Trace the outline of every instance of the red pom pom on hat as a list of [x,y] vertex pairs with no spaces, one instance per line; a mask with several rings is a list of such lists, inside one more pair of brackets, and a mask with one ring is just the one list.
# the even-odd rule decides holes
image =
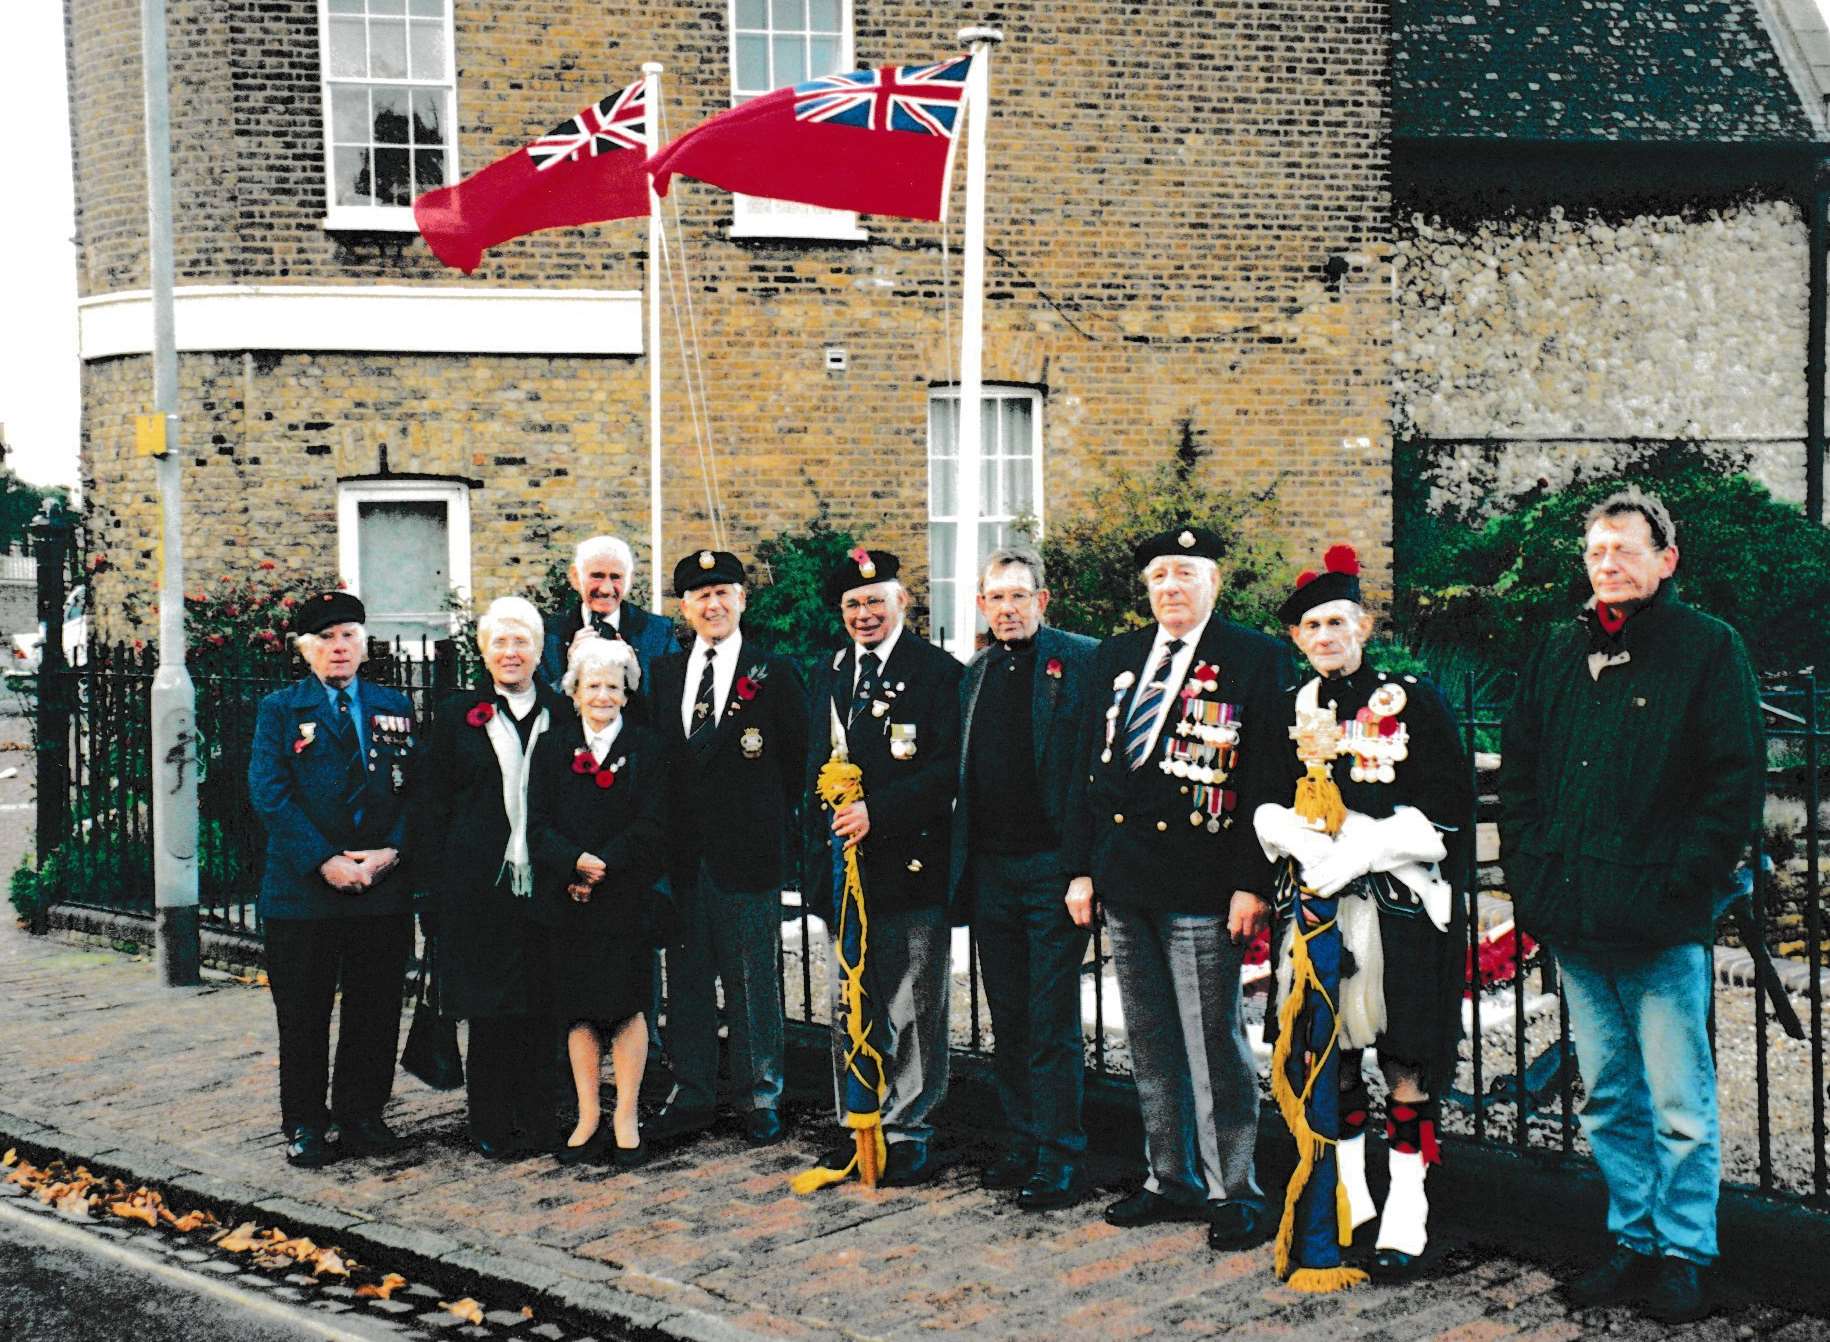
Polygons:
[[1296,585],[1299,589],[1306,586],[1317,579],[1320,575],[1314,570],[1305,569],[1299,574],[1296,580]]
[[1324,564],[1326,571],[1351,576],[1357,576],[1361,570],[1356,553],[1352,547],[1344,544],[1339,544],[1329,548],[1324,555]]

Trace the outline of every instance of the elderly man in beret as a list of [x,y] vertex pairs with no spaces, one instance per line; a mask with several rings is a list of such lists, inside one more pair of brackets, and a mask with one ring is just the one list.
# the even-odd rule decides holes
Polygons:
[[671,622],[624,601],[634,567],[633,555],[626,541],[613,535],[596,535],[578,544],[567,576],[580,599],[578,605],[546,615],[539,674],[541,680],[556,691],[565,674],[571,649],[581,640],[592,635],[627,642],[636,650],[643,684],[650,684],[652,660],[676,651]]
[[1107,1207],[1106,1221],[1121,1228],[1174,1220],[1206,1220],[1212,1247],[1232,1250],[1262,1242],[1270,1228],[1253,1161],[1259,1101],[1255,1069],[1242,1022],[1240,971],[1244,950],[1267,924],[1273,869],[1255,840],[1250,818],[1259,802],[1283,799],[1279,765],[1286,746],[1280,690],[1288,659],[1278,642],[1215,616],[1221,540],[1207,529],[1184,525],[1143,541],[1133,553],[1156,620],[1150,626],[1103,641],[1093,659],[1083,748],[1088,779],[1064,835],[1069,913],[1085,926],[1102,907],[1109,929],[1145,1131],[1148,1177],[1141,1190]]
[[661,1138],[691,1135],[710,1125],[716,1097],[718,1018],[714,984],[721,980],[730,1032],[731,1073],[740,1091],[746,1138],[755,1145],[772,1144],[783,1136],[779,1105],[784,1079],[784,1022],[780,992],[781,892],[787,870],[787,840],[795,831],[807,734],[805,689],[792,661],[748,640],[739,623],[746,602],[744,565],[729,551],[699,550],[682,558],[673,571],[673,588],[694,638],[691,649],[656,660],[652,696],[654,718],[670,756],[668,865],[678,914],[678,940],[669,950],[668,1052],[677,1084],[650,1129]]
[[[391,1150],[396,1139],[381,1117],[391,1091],[407,956],[412,946],[411,896],[399,873],[405,823],[406,769],[416,727],[405,695],[360,679],[367,643],[362,602],[345,592],[324,592],[305,599],[292,628],[310,675],[260,701],[248,773],[251,803],[266,829],[265,863],[258,898],[279,1037],[281,1110],[288,1162],[301,1167],[322,1167],[337,1156]],[[330,1068],[329,1021],[340,988],[342,1001],[333,1081]]]
[[[959,663],[905,626],[908,595],[898,580],[899,560],[888,551],[857,548],[828,575],[824,593],[839,613],[849,640],[813,677],[804,805],[805,869],[802,890],[836,933],[830,835],[858,849],[869,928],[864,987],[889,1032],[876,1042],[884,1058],[885,1093],[881,1113],[887,1156],[882,1181],[887,1186],[921,1184],[934,1175],[931,1114],[946,1092],[949,1056],[950,925],[947,907],[951,820],[959,739]],[[863,799],[833,812],[818,795],[817,775],[837,749],[862,771]],[[846,1069],[838,984],[834,974],[835,1101],[843,1122]],[[822,1157],[819,1168],[837,1173],[850,1167],[855,1147],[850,1142]]]

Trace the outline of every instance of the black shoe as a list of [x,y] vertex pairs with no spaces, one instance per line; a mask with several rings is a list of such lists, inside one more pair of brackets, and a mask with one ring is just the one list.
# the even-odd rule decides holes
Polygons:
[[606,1152],[610,1163],[618,1170],[632,1170],[647,1165],[651,1158],[651,1150],[646,1135],[640,1135],[636,1147],[624,1147],[617,1145],[612,1141]]
[[1141,1189],[1134,1194],[1110,1205],[1105,1209],[1104,1218],[1108,1224],[1121,1228],[1132,1228],[1168,1222],[1198,1221],[1206,1218],[1205,1208],[1198,1206],[1184,1205],[1150,1189]]
[[1655,1279],[1642,1310],[1647,1317],[1666,1324],[1677,1324],[1699,1320],[1711,1312],[1698,1263],[1667,1256],[1658,1260]]
[[1019,1189],[1015,1201],[1017,1208],[1027,1211],[1046,1211],[1071,1207],[1081,1202],[1087,1193],[1085,1179],[1078,1166],[1062,1165],[1038,1169]]
[[857,1151],[855,1140],[850,1140],[833,1147],[821,1155],[817,1163],[817,1167],[837,1171],[846,1169],[855,1159]]
[[980,1171],[979,1187],[989,1190],[1020,1189],[1036,1172],[1036,1164],[1032,1154],[1025,1152],[1006,1151],[993,1163]]
[[1621,1246],[1602,1264],[1577,1278],[1566,1287],[1563,1295],[1571,1307],[1580,1309],[1639,1301],[1652,1286],[1657,1273],[1658,1259]]
[[778,1111],[772,1108],[749,1110],[745,1116],[745,1139],[752,1146],[770,1145],[780,1141],[784,1135],[784,1125]]
[[307,1125],[299,1125],[291,1130],[285,1150],[285,1158],[290,1165],[302,1168],[322,1168],[334,1162],[338,1154],[337,1148],[329,1142],[326,1132],[322,1129]]
[[939,1172],[938,1162],[934,1161],[925,1142],[903,1141],[888,1145],[885,1166],[878,1184],[885,1187],[907,1187],[926,1183]]
[[339,1147],[343,1153],[357,1156],[386,1154],[399,1149],[402,1143],[399,1138],[378,1115],[339,1122],[340,1136]]
[[1271,1220],[1265,1204],[1254,1200],[1229,1200],[1212,1201],[1207,1205],[1205,1216],[1209,1223],[1207,1239],[1210,1249],[1223,1252],[1241,1251],[1255,1247],[1271,1238]]
[[1370,1275],[1377,1281],[1389,1283],[1403,1282],[1415,1276],[1422,1260],[1420,1256],[1413,1255],[1393,1248],[1381,1248],[1376,1250],[1370,1266]]
[[487,1160],[499,1163],[507,1163],[521,1160],[530,1153],[526,1144],[511,1137],[473,1139],[473,1145],[478,1154]]
[[611,1125],[601,1120],[587,1140],[579,1145],[561,1145],[554,1151],[554,1157],[559,1166],[570,1167],[588,1163],[599,1163],[605,1159],[607,1146],[612,1142]]
[[664,1104],[648,1127],[649,1135],[656,1140],[669,1141],[695,1136],[711,1127],[714,1117],[712,1107],[685,1107],[670,1101]]

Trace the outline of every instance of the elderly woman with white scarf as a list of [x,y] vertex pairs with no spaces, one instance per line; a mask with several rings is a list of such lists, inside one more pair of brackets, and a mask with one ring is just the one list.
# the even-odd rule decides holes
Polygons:
[[466,1056],[470,1135],[481,1155],[502,1161],[550,1149],[554,1140],[556,1043],[552,1018],[549,934],[535,908],[526,801],[531,760],[541,736],[572,716],[569,706],[535,676],[543,641],[542,618],[527,600],[509,596],[492,602],[479,621],[478,639],[488,678],[482,686],[447,697],[440,705],[420,769],[415,814],[416,851],[426,855],[422,883],[436,899],[439,944],[434,988],[442,1014],[469,1022]]

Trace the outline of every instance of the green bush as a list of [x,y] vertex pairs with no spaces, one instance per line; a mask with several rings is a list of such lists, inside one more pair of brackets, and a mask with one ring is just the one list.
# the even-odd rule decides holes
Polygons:
[[[1591,507],[1629,480],[1611,477],[1543,496],[1474,529],[1422,518],[1418,510],[1402,507],[1394,616],[1407,642],[1415,646],[1460,650],[1491,666],[1514,666],[1559,622],[1572,618],[1590,595],[1581,557],[1583,519]],[[1693,452],[1672,449],[1651,470],[1635,471],[1631,479],[1662,497],[1676,521],[1681,558],[1677,579],[1684,599],[1736,626],[1760,667],[1776,670],[1823,664],[1830,647],[1830,534],[1748,477],[1722,474]]]
[[1276,485],[1257,492],[1235,493],[1209,487],[1195,477],[1200,456],[1190,424],[1183,422],[1180,441],[1170,460],[1147,472],[1117,471],[1095,487],[1079,510],[1052,519],[1040,549],[1046,565],[1051,598],[1048,621],[1057,627],[1101,638],[1151,623],[1149,603],[1131,556],[1138,541],[1175,526],[1198,524],[1217,532],[1226,547],[1220,563],[1218,611],[1229,619],[1283,637],[1275,613],[1295,576],[1277,541]]
[[743,621],[744,633],[811,668],[843,640],[843,629],[837,612],[823,595],[824,577],[859,543],[850,533],[832,527],[825,504],[803,531],[782,532],[757,544]]
[[32,855],[27,853],[11,874],[9,881],[9,901],[21,923],[29,926],[33,924],[39,911],[43,906],[39,897],[39,880]]

